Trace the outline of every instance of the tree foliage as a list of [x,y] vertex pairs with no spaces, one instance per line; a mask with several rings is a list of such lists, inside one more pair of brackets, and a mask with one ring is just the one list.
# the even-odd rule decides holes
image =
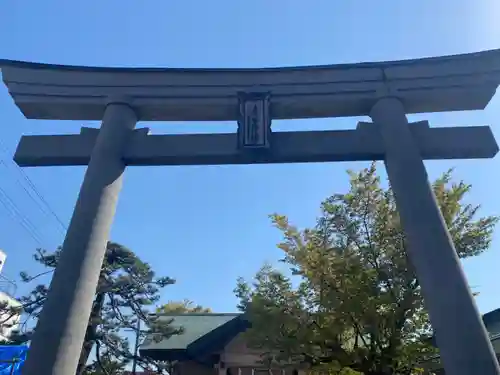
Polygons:
[[[167,322],[160,320],[151,309],[159,300],[161,289],[176,282],[168,277],[156,277],[150,265],[142,261],[129,249],[117,243],[109,242],[101,271],[82,350],[80,362],[77,374],[81,374],[85,371],[92,373],[104,373],[111,375],[135,359],[140,368],[164,373],[165,367],[160,363],[136,356],[134,345],[136,337],[141,343],[147,335],[151,340],[160,340],[180,332]],[[26,319],[21,324],[22,330],[12,338],[13,343],[28,342],[33,332],[33,327],[41,311],[48,292],[48,286],[41,282],[27,295],[19,298]],[[58,263],[61,249],[51,253],[38,249],[33,259],[48,270],[33,277],[24,272],[20,275],[24,282],[29,283],[36,281],[43,275],[52,273]]]
[[206,308],[200,305],[197,305],[192,301],[186,299],[181,301],[170,301],[163,305],[157,308],[157,313],[164,314],[173,314],[194,313],[208,313],[212,312],[210,308]]
[[[291,225],[287,217],[277,214],[271,215],[272,223],[282,232],[283,240],[278,246],[284,253],[283,262],[291,268],[291,277],[268,265],[261,268],[251,283],[239,278],[235,292],[240,300],[240,309],[248,313],[253,327],[246,333],[250,345],[260,349],[277,361],[288,360],[304,362],[311,366],[312,372],[335,373],[349,369],[368,375],[381,374],[414,374],[435,350],[431,343],[432,329],[424,304],[419,284],[407,255],[407,243],[401,225],[392,189],[383,187],[374,162],[371,167],[357,172],[349,171],[350,191],[329,196],[321,205],[321,212],[314,227],[302,230]],[[478,217],[479,207],[465,202],[471,186],[463,182],[453,183],[451,169],[432,184],[435,194],[459,256],[465,258],[479,255],[490,247],[496,217]]]

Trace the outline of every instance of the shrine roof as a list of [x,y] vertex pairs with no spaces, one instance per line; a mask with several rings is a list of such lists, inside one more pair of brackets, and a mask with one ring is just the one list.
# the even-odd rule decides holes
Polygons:
[[[500,308],[499,308],[484,314],[482,317],[483,322],[488,330],[489,330],[489,328],[497,325],[500,324]],[[500,333],[500,330],[499,332],[496,333]]]
[[380,62],[297,67],[232,69],[118,68],[54,65],[7,60],[0,60],[2,78],[15,102],[28,119],[101,120],[106,106],[110,101],[127,100],[137,111],[141,121],[232,121],[238,118],[238,92],[268,92],[271,96],[271,114],[274,119],[337,117],[367,115],[380,96],[396,96],[402,100],[408,113],[432,112],[483,109],[491,99],[500,83],[500,49],[475,53],[418,59]]
[[148,339],[141,345],[140,350],[141,355],[164,360],[196,359],[201,360],[224,348],[236,335],[244,331],[249,325],[242,314],[234,313],[188,313],[184,314],[161,314],[160,320],[171,321],[172,327],[182,328],[183,332],[178,335],[172,335],[170,338],[157,342]]

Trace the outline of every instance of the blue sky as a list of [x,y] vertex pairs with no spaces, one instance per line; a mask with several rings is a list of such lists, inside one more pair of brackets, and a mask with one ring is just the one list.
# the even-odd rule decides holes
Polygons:
[[[0,25],[0,58],[75,65],[143,67],[266,67],[391,60],[480,51],[500,47],[500,3],[496,0],[468,1],[464,0],[378,1],[287,0],[219,1],[170,1],[92,0],[74,2],[55,1],[14,1],[2,3],[2,21]],[[145,167],[128,169],[112,233],[112,240],[125,244],[153,265],[158,274],[176,277],[178,283],[165,289],[162,300],[187,298],[221,312],[234,311],[236,302],[232,292],[237,276],[251,277],[264,261],[276,262],[281,255],[276,246],[280,234],[271,227],[267,215],[274,212],[286,214],[300,227],[312,224],[317,214],[320,201],[330,194],[347,188],[345,169],[365,167],[365,163],[337,163],[257,166]],[[42,246],[51,250],[63,242],[64,230],[52,215],[44,213],[23,188],[27,182],[10,161],[21,134],[58,134],[78,132],[81,126],[98,126],[94,123],[26,120],[12,102],[4,86],[0,84],[0,186],[19,211],[14,217],[0,205],[0,248],[9,254],[4,273],[15,279],[20,270],[37,271],[32,258],[33,249]],[[450,167],[456,167],[456,176],[474,185],[469,201],[483,204],[483,214],[500,214],[497,189],[500,172],[500,161],[498,157],[492,160],[439,162],[426,163],[432,179]],[[84,172],[82,167],[24,169],[25,173],[64,223],[69,222]],[[480,257],[465,262],[465,269],[471,285],[481,293],[477,300],[482,313],[500,307],[497,270],[500,263],[500,238],[498,234],[491,250]],[[496,95],[485,111],[412,116],[412,119],[428,119],[432,125],[491,125],[500,140],[500,95]],[[226,132],[236,130],[233,123],[148,123],[154,134],[177,132]],[[359,118],[274,122],[273,129],[336,129],[353,127]],[[28,219],[36,230],[37,241],[20,225],[21,218]]]

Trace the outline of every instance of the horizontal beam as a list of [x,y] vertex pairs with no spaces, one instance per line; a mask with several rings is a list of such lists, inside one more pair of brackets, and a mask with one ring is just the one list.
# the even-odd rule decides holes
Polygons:
[[101,120],[106,104],[111,100],[125,97],[136,110],[140,121],[235,121],[238,116],[238,92],[268,91],[271,97],[271,114],[273,119],[311,118],[357,116],[367,115],[381,95],[396,96],[404,102],[406,113],[433,112],[482,109],[488,104],[500,82],[500,49],[484,52],[440,57],[387,62],[263,69],[176,69],[100,68],[52,65],[0,60],[3,80],[15,102],[27,118],[36,119],[85,120]]
[[[368,123],[361,123],[356,130],[287,132],[272,133],[270,150],[247,151],[237,149],[237,134],[154,135],[148,135],[143,131],[135,131],[124,157],[126,164],[132,166],[180,165],[251,164],[323,162],[343,161],[382,160],[384,156],[384,149],[381,137],[376,127]],[[444,128],[429,128],[426,122],[411,124],[411,130],[420,149],[422,157],[426,160],[492,158],[498,153],[498,146],[489,126]],[[77,135],[33,136],[22,136],[13,160],[20,166],[54,166],[87,165],[98,133],[98,129]]]

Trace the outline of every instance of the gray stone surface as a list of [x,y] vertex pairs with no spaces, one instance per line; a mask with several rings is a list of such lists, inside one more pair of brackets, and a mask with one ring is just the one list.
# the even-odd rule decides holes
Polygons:
[[417,275],[436,336],[444,368],[449,375],[499,375],[500,371],[495,354],[465,277],[458,257],[428,180],[428,176],[417,146],[409,129],[403,105],[400,101],[394,98],[387,98],[379,101],[372,110],[371,116],[376,126],[380,129],[386,150],[385,163],[389,179],[396,198],[396,202],[408,244],[408,255]]
[[128,95],[138,112],[139,120],[174,121],[220,121],[237,119],[238,92],[270,92],[273,119],[355,116],[368,115],[380,95],[398,95],[405,103],[407,113],[483,109],[494,94],[500,80],[500,49],[480,53],[412,60],[372,63],[264,69],[151,69],[74,67],[16,62],[0,60],[3,79],[16,103],[27,117],[35,119],[100,120],[108,97]]
[[[225,164],[278,163],[322,162],[364,160],[382,160],[384,156],[384,146],[378,129],[370,124],[363,124],[356,130],[329,131],[280,132],[271,134],[272,147],[264,152],[246,152],[237,148],[237,134],[148,135],[144,132],[135,131],[124,153],[124,160],[127,165],[136,166],[159,165],[202,165]],[[448,128],[429,128],[426,122],[410,124],[411,131],[423,159],[460,159],[493,158],[499,150],[490,128],[486,126]],[[18,146],[14,159],[20,166],[52,166],[87,165],[98,133],[98,129],[88,129],[80,135],[34,136],[23,136]]]
[[63,246],[60,260],[52,280],[48,297],[37,325],[36,332],[30,346],[28,357],[23,369],[23,375],[63,375],[74,374],[78,362],[103,259],[122,181],[125,165],[122,160],[122,155],[128,139],[136,122],[136,115],[130,107],[124,104],[111,104],[106,108],[100,133],[95,145]]

